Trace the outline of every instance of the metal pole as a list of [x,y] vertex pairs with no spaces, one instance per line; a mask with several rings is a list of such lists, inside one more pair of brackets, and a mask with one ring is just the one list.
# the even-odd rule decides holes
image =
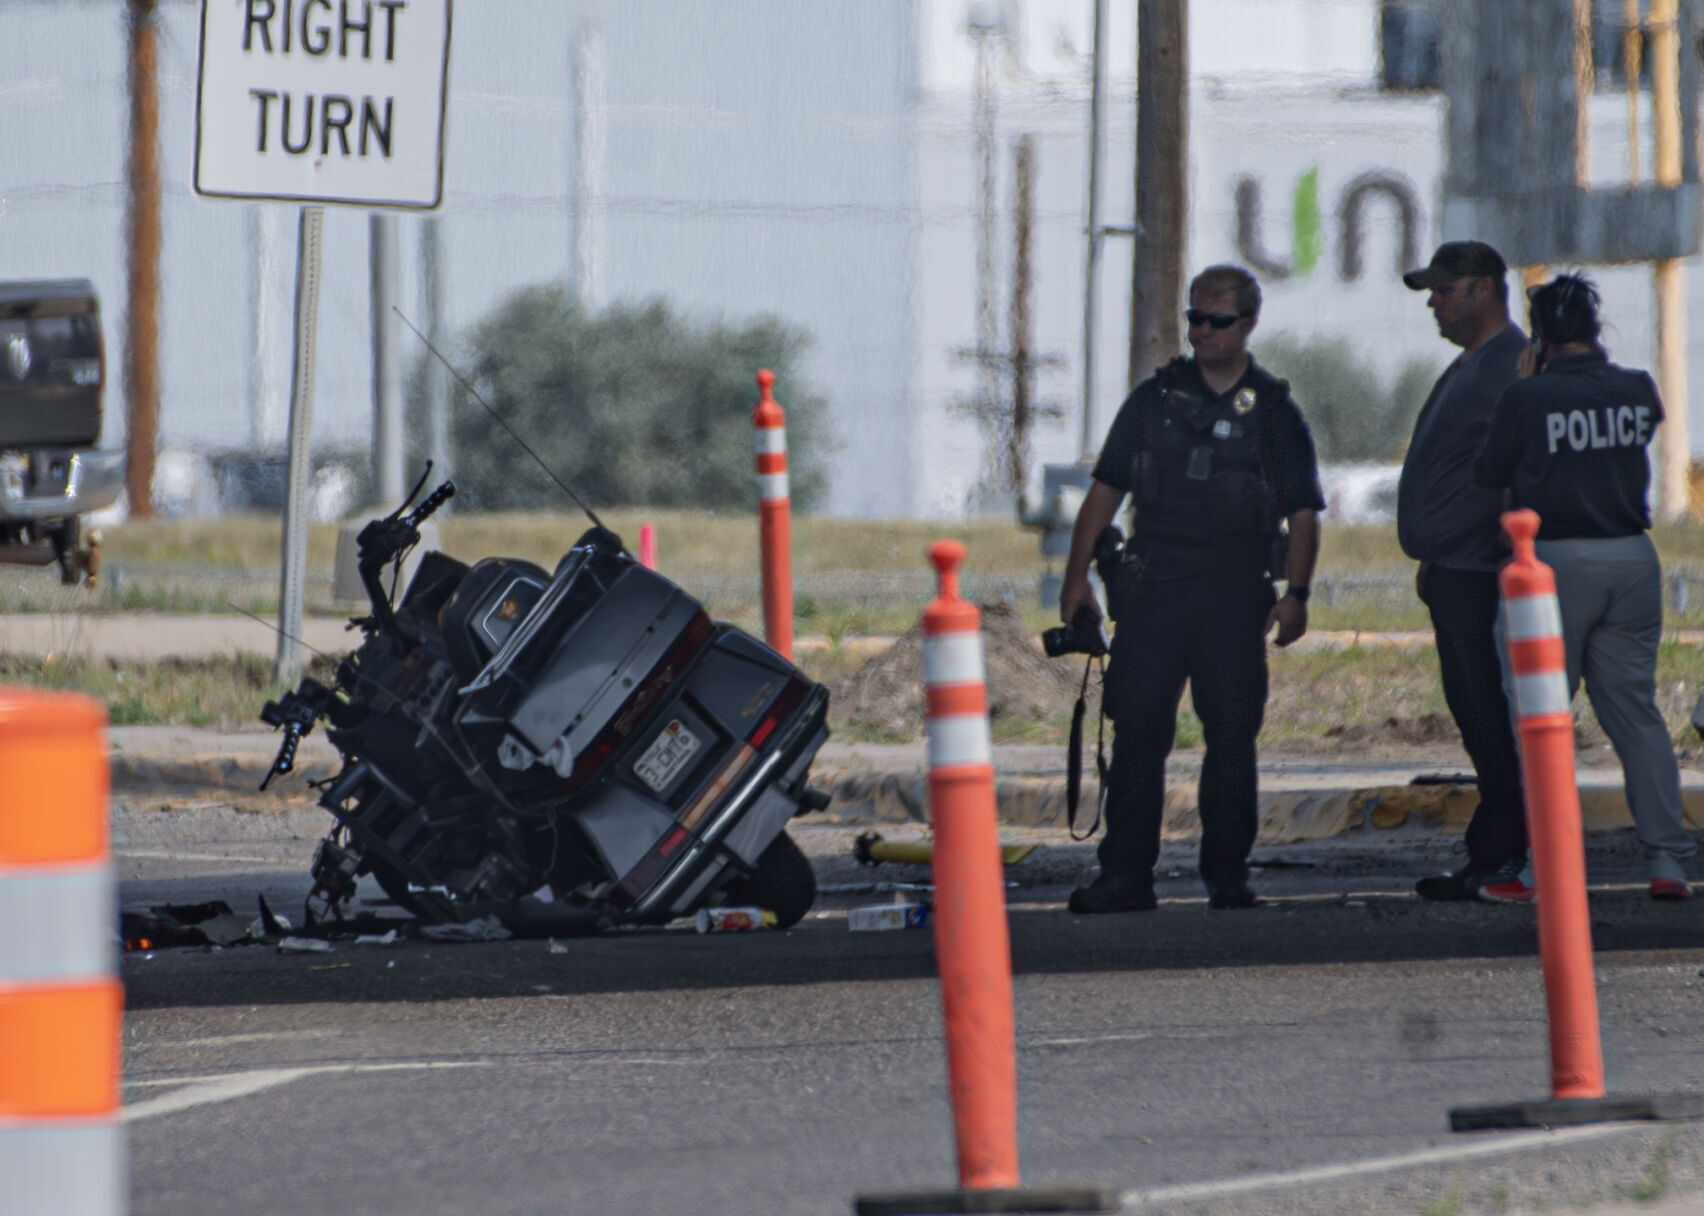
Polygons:
[[[427,331],[435,347],[441,350],[447,349],[445,313],[446,284],[444,279],[442,220],[436,215],[425,217],[422,233],[422,272],[426,311]],[[449,423],[449,382],[447,370],[439,359],[426,360],[427,426],[427,455],[434,463],[436,477],[441,479],[451,473]],[[446,503],[440,514],[452,504]]]
[[314,205],[300,209],[295,307],[296,332],[288,435],[289,455],[287,494],[281,542],[282,559],[278,641],[273,677],[275,682],[294,685],[300,678],[310,479],[310,459],[323,209]]
[[[1666,414],[1658,435],[1656,508],[1661,518],[1674,519],[1685,516],[1690,506],[1690,450],[1686,347],[1685,273],[1681,259],[1660,259],[1653,264],[1653,286],[1656,299],[1658,384]],[[1679,77],[1681,48],[1678,0],[1650,0],[1650,38],[1655,180],[1659,186],[1676,187],[1681,183],[1682,161]]]
[[1128,377],[1132,387],[1182,350],[1181,308],[1183,304],[1188,226],[1187,162],[1188,142],[1188,0],[1138,0],[1138,35],[1136,217]]
[[376,211],[370,214],[370,288],[372,335],[374,422],[373,433],[373,488],[375,501],[388,510],[400,502],[403,492],[402,414],[399,367],[400,349],[400,327],[397,317],[399,260],[397,222],[394,213]]
[[1035,370],[1032,349],[1031,293],[1032,289],[1031,261],[1035,215],[1034,179],[1035,174],[1032,136],[1026,133],[1015,139],[1016,223],[1011,306],[1011,409],[1006,472],[1011,490],[1024,493],[1029,478],[1029,444],[1032,425]]
[[975,120],[977,153],[980,166],[980,202],[977,235],[977,352],[981,385],[977,412],[986,426],[994,428],[986,452],[990,484],[999,485],[1003,481],[998,421],[999,371],[996,361],[998,338],[995,296],[995,106],[993,92],[993,56],[990,41],[999,28],[996,17],[981,11],[973,16],[972,33],[976,40],[976,65]]
[[128,9],[129,57],[129,112],[126,229],[128,263],[125,349],[123,374],[127,413],[125,483],[130,517],[137,519],[152,518],[152,487],[158,431],[159,397],[158,341],[159,263],[162,241],[157,131],[158,127],[157,54],[155,0],[131,0]]
[[1102,130],[1105,77],[1104,45],[1107,0],[1094,0],[1094,21],[1089,135],[1083,357],[1083,391],[1079,451],[1083,461],[1093,460],[1097,449],[1097,437],[1094,425],[1097,369],[1096,350],[1099,326],[1100,261],[1104,236],[1101,230],[1099,181],[1102,152]]

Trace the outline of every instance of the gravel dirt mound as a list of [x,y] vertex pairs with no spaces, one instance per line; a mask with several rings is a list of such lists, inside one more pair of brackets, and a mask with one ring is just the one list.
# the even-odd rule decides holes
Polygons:
[[[993,720],[1040,721],[1069,715],[1082,685],[1084,658],[1076,655],[1049,660],[1040,647],[1039,638],[1025,627],[1019,613],[1006,604],[980,605],[990,715]],[[878,738],[914,739],[926,730],[921,626],[914,626],[886,650],[872,657],[856,671],[831,686],[831,708],[837,723]],[[1090,681],[1089,698],[1091,715],[1099,704],[1098,672]]]
[[1327,738],[1339,743],[1372,744],[1401,744],[1408,745],[1459,742],[1460,736],[1454,722],[1447,714],[1434,712],[1415,717],[1389,717],[1380,722],[1333,727],[1324,732]]

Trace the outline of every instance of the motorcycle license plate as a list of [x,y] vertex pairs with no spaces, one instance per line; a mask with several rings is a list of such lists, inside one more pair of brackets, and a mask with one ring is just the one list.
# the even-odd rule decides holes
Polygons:
[[635,763],[634,770],[641,780],[654,791],[661,793],[679,774],[701,746],[701,740],[677,719],[671,721]]

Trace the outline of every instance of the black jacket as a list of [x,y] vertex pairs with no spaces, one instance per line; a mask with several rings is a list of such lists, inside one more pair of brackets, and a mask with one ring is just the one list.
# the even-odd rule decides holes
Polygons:
[[1550,360],[1538,375],[1510,385],[1495,408],[1486,442],[1475,463],[1475,475],[1483,486],[1512,489],[1511,506],[1532,508],[1541,517],[1540,540],[1634,536],[1651,526],[1647,501],[1650,473],[1647,449],[1664,412],[1649,374],[1612,365],[1601,353],[1563,355]]

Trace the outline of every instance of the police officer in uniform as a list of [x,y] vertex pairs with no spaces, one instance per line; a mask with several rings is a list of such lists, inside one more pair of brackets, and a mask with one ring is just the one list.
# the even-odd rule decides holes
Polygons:
[[[1278,645],[1288,645],[1306,632],[1308,587],[1318,548],[1317,512],[1324,507],[1311,435],[1284,382],[1259,369],[1246,350],[1261,307],[1258,283],[1239,266],[1213,266],[1192,281],[1186,318],[1194,358],[1179,357],[1139,385],[1119,408],[1076,521],[1061,596],[1061,617],[1070,625],[1099,612],[1087,576],[1097,542],[1128,494],[1133,498],[1132,532],[1108,600],[1117,624],[1103,701],[1116,726],[1098,878],[1070,896],[1071,911],[1086,914],[1149,910],[1156,906],[1153,879],[1163,813],[1165,768],[1186,680],[1206,738],[1199,790],[1202,825],[1200,871],[1214,908],[1244,908],[1257,902],[1247,880],[1247,858],[1258,831],[1256,745],[1268,689],[1264,637],[1276,626]],[[1272,579],[1286,579],[1286,595],[1276,597]],[[1281,556],[1281,523],[1288,526],[1287,556]]]
[[1610,364],[1599,341],[1598,292],[1583,276],[1563,275],[1529,292],[1533,344],[1522,357],[1519,378],[1500,397],[1474,471],[1482,486],[1508,490],[1512,507],[1529,507],[1541,516],[1536,555],[1555,571],[1570,698],[1583,680],[1594,708],[1620,759],[1636,831],[1646,856],[1653,899],[1678,900],[1690,897],[1686,865],[1696,845],[1684,825],[1678,767],[1667,725],[1655,699],[1655,668],[1662,627],[1662,570],[1648,531],[1649,444],[1664,413],[1650,375]]

